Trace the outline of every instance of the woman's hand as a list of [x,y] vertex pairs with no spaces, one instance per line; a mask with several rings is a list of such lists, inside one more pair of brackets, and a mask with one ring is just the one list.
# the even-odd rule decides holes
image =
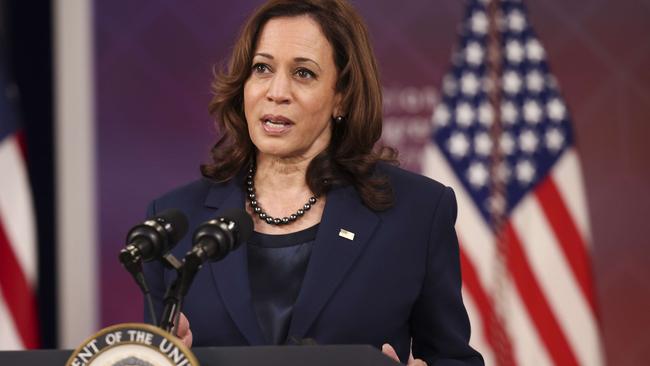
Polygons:
[[[400,362],[400,361],[394,349],[390,344],[387,343],[382,346],[382,353],[393,359],[398,362]],[[426,362],[420,359],[414,359],[412,355],[410,355],[408,361],[407,366],[427,366]]]
[[181,339],[182,343],[189,348],[191,348],[193,339],[192,333],[190,327],[189,321],[186,316],[182,313],[180,313],[177,333],[177,337]]

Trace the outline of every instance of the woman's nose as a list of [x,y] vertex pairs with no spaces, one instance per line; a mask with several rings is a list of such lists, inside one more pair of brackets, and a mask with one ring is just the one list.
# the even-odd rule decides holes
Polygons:
[[289,78],[285,76],[280,73],[276,73],[273,77],[269,85],[267,92],[267,100],[280,104],[287,103],[291,100],[291,83]]

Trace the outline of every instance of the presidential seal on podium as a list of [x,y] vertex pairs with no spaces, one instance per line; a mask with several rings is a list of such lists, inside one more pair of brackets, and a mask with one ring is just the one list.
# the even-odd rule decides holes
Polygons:
[[75,350],[67,361],[66,366],[195,366],[199,365],[195,356],[178,338],[163,330],[148,324],[136,323],[125,323],[104,328],[86,340]]

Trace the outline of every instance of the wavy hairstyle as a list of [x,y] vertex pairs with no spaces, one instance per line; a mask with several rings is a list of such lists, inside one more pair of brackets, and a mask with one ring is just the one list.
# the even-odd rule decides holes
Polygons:
[[252,60],[258,37],[266,23],[272,18],[308,15],[318,23],[333,49],[338,78],[334,89],[343,96],[341,107],[346,119],[340,123],[332,123],[332,138],[328,147],[311,161],[307,170],[306,181],[313,193],[318,196],[325,194],[332,186],[347,183],[354,186],[366,206],[377,211],[385,210],[393,205],[393,194],[388,178],[376,172],[377,162],[396,163],[397,151],[389,147],[374,148],[382,133],[382,97],[377,65],[370,43],[367,29],[363,21],[350,4],[343,0],[270,0],[257,9],[245,23],[235,44],[228,67],[217,72],[212,87],[214,96],[209,106],[210,113],[214,117],[221,136],[211,150],[213,163],[201,165],[201,171],[204,176],[221,182],[231,179],[242,169],[254,161],[256,149],[249,136],[244,111],[243,87],[252,70]]

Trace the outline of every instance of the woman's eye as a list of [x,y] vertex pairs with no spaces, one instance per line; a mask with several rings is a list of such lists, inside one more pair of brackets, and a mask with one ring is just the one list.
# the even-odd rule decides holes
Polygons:
[[311,71],[307,69],[302,68],[297,70],[296,70],[295,74],[300,78],[305,79],[311,79],[316,77],[316,75]]
[[254,72],[259,73],[265,73],[270,71],[268,65],[262,63],[258,63],[254,65],[253,64],[253,68]]

